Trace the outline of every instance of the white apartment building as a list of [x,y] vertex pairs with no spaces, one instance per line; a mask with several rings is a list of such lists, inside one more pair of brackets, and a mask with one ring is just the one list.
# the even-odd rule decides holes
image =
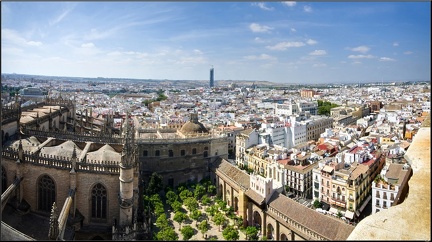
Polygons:
[[276,145],[280,146],[285,147],[287,135],[286,136],[287,130],[285,123],[261,123],[261,128],[259,133],[259,137],[260,143],[265,143],[270,145],[271,146]]
[[259,142],[258,136],[258,132],[254,129],[247,129],[245,130],[240,132],[236,137],[236,164],[240,167],[248,166],[247,161],[245,158],[245,155],[246,149],[253,145],[257,145]]
[[295,120],[295,117],[291,117],[291,121],[290,126],[287,133],[287,142],[285,147],[289,149],[299,144],[307,142],[307,128],[305,123],[299,122]]
[[401,203],[407,195],[408,191],[408,185],[407,183],[412,173],[411,167],[407,164],[400,164],[392,163],[385,166],[378,177],[372,182],[372,215],[382,210]]
[[290,116],[294,114],[296,114],[300,112],[300,110],[297,104],[296,103],[286,102],[287,103],[279,104],[275,104],[276,108],[275,109],[275,114],[277,115],[281,115]]

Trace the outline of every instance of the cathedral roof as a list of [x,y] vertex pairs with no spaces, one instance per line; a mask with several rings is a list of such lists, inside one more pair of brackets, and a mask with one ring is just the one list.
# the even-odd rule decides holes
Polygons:
[[121,160],[121,153],[117,152],[114,148],[107,144],[106,144],[97,150],[92,152],[88,152],[86,161],[89,163],[92,161],[94,162],[105,161],[113,161],[120,162]]
[[48,147],[44,147],[41,149],[40,154],[43,155],[63,157],[71,158],[73,153],[74,147],[76,148],[76,156],[79,157],[82,151],[73,141],[68,140],[60,144],[60,145]]

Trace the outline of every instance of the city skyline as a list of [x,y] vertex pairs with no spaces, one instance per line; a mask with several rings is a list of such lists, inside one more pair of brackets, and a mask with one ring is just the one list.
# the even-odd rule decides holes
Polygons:
[[404,80],[430,80],[430,18],[431,2],[417,2],[216,2],[31,2],[2,2],[2,73],[14,73],[35,75],[184,80],[208,80],[208,71],[213,66],[217,71],[214,80],[259,80],[280,83],[302,83],[307,84],[333,82],[393,81]]

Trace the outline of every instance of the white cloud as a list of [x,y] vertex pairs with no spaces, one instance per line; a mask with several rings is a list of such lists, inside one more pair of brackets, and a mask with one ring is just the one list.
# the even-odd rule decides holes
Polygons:
[[313,67],[326,67],[327,65],[323,63],[316,63],[318,64],[313,64]]
[[203,52],[197,49],[195,49],[192,51],[196,54],[201,55],[203,54]]
[[252,3],[252,6],[257,6],[262,9],[267,11],[271,11],[275,9],[272,7],[267,7],[264,2],[259,2],[257,3]]
[[296,2],[294,1],[285,1],[281,3],[283,4],[290,7],[294,7],[296,4]]
[[404,54],[409,55],[413,53],[412,51],[408,51],[404,52]]
[[305,6],[304,7],[304,11],[307,12],[312,12],[313,10],[311,9],[313,8],[308,5],[307,5]]
[[399,46],[399,43],[398,42],[394,42],[393,45],[394,47]]
[[396,60],[388,57],[382,57],[378,60],[383,61],[394,61]]
[[245,59],[250,60],[275,60],[276,58],[272,56],[266,54],[262,54],[258,56],[253,55],[245,56],[244,57]]
[[363,63],[359,61],[355,61],[353,62],[351,63],[353,64],[357,64],[355,65],[360,64],[361,64]]
[[34,46],[40,46],[43,44],[41,42],[35,41],[29,41],[28,40],[27,45]]
[[314,50],[313,52],[309,53],[309,55],[318,56],[322,56],[327,54],[328,53],[324,50]]
[[262,39],[263,38],[256,37],[255,37],[254,41],[258,43],[263,43],[268,42]]
[[306,45],[302,42],[282,42],[272,46],[266,46],[267,49],[274,50],[286,50],[287,48],[296,47],[301,47]]
[[96,46],[92,43],[85,43],[80,46],[83,48],[92,48]]
[[309,39],[305,42],[310,45],[314,45],[317,44],[317,41],[310,39]]
[[292,31],[290,32],[294,32],[298,31],[294,28],[289,29]]
[[28,40],[20,35],[19,33],[14,30],[10,29],[1,29],[2,42],[2,46],[5,43],[9,43],[14,45],[27,46],[41,46],[43,42]]
[[253,23],[249,25],[249,27],[252,31],[253,32],[261,32],[259,33],[267,32],[273,29],[273,28],[268,26],[262,25],[255,23]]
[[70,7],[69,5],[67,9],[66,9],[59,15],[53,20],[52,19],[49,23],[49,25],[54,25],[62,21],[75,7],[75,5],[71,5]]
[[365,46],[357,46],[359,47],[350,48],[348,48],[352,51],[364,53],[368,52],[370,49],[369,47]]
[[348,58],[353,59],[361,59],[368,58],[366,59],[374,58],[376,58],[372,55],[349,55]]

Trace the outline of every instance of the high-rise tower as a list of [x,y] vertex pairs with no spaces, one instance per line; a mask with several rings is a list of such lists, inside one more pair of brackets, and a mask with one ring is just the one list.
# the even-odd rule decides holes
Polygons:
[[214,86],[214,69],[212,65],[212,68],[210,70],[210,88],[213,88]]

